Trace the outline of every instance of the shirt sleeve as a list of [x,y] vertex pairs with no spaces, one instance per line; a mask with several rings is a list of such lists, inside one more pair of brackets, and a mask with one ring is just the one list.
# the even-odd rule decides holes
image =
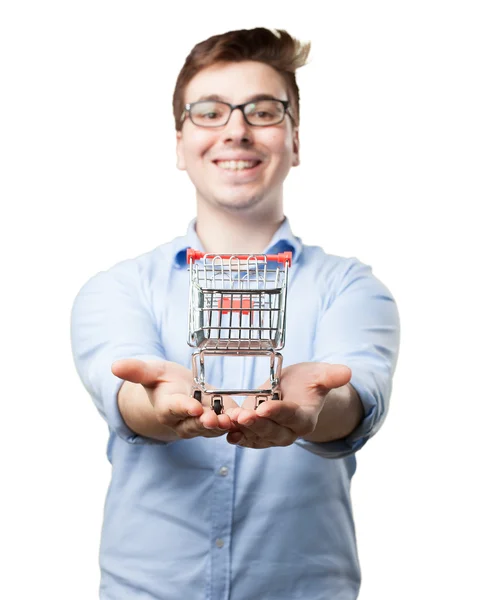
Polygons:
[[323,443],[317,443],[297,440],[298,444],[308,450],[326,458],[341,458],[355,453],[379,430],[385,419],[388,410],[392,387],[392,380],[396,365],[399,347],[400,329],[398,310],[391,293],[372,273],[371,268],[353,259],[348,262],[336,288],[336,292],[327,298],[325,307],[321,312],[315,336],[313,361],[347,365],[352,371],[351,385],[356,389],[364,407],[364,418],[357,428],[345,439]]
[[144,287],[138,265],[133,261],[126,261],[109,271],[101,272],[92,278],[83,286],[74,300],[71,317],[71,337],[73,357],[76,369],[83,384],[91,396],[98,410],[107,423],[110,431],[129,443],[162,444],[162,442],[140,436],[129,428],[124,421],[118,407],[117,396],[123,381],[111,373],[111,365],[116,359],[131,358],[165,360],[154,318],[149,308]]

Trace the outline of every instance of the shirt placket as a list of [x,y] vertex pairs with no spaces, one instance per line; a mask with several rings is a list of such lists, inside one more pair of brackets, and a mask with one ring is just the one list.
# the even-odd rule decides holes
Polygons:
[[[228,600],[230,595],[231,575],[232,536],[235,488],[235,468],[237,448],[226,441],[226,436],[222,436],[213,440],[215,444],[214,477],[211,512],[212,516],[212,526],[210,543],[211,561],[210,592],[212,600]],[[233,356],[229,357],[221,356],[216,359],[220,375],[220,388],[225,389],[246,389],[251,387],[252,381],[253,358]],[[240,318],[239,314],[232,324],[233,329]]]
[[[236,447],[228,443],[225,435],[211,440],[215,444],[214,465],[214,474],[211,513],[212,517],[211,521],[212,525],[210,543],[211,569],[210,582],[211,600],[228,600],[230,592],[231,572],[231,551],[235,477],[235,461]],[[238,369],[234,368],[232,361],[225,361],[223,356],[216,358],[220,363],[221,375],[221,387],[225,388],[229,386],[238,387]],[[234,385],[236,375],[236,386]]]

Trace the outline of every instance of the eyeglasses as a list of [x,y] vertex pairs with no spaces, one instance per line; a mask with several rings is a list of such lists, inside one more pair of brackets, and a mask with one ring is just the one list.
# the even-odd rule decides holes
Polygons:
[[282,122],[287,114],[292,118],[290,114],[287,110],[290,104],[289,101],[273,99],[264,99],[237,105],[233,105],[225,102],[212,100],[204,100],[185,105],[181,118],[182,123],[188,114],[193,124],[202,127],[220,127],[227,124],[234,109],[240,109],[247,123],[252,126],[258,126],[262,127],[276,125]]

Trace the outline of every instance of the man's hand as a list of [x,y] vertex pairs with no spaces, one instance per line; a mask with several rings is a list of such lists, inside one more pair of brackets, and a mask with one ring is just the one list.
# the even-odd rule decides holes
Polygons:
[[[250,396],[246,399],[241,408],[230,407],[226,412],[239,430],[228,433],[227,442],[250,448],[264,448],[290,445],[299,437],[303,437],[315,431],[321,411],[325,403],[327,394],[333,389],[343,387],[350,381],[351,371],[347,366],[322,363],[300,363],[286,368],[282,371],[280,387],[282,394],[282,401],[267,400],[254,410],[255,398]],[[268,380],[263,386],[267,388],[271,384]]]
[[[134,414],[136,410],[143,411],[143,422],[154,421],[150,427],[153,431],[156,424],[166,431],[166,439],[180,438],[185,439],[201,436],[206,437],[215,437],[223,435],[228,431],[236,429],[227,414],[216,415],[209,405],[209,397],[204,396],[204,405],[190,396],[193,380],[191,371],[177,363],[166,361],[123,359],[114,362],[111,368],[114,375],[134,384],[142,384],[152,407],[142,405],[138,402],[131,401],[131,390],[127,389],[123,397],[121,388],[119,395],[120,410],[128,425],[128,415],[133,420],[140,417]],[[239,406],[228,396],[223,396],[225,410]]]

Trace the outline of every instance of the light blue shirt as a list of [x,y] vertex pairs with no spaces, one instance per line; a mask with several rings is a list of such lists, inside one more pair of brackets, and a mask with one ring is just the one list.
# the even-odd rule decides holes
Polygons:
[[[100,555],[101,575],[100,599],[110,600],[354,600],[361,584],[350,496],[350,482],[356,468],[355,454],[378,430],[386,417],[399,343],[399,321],[395,303],[388,289],[358,260],[328,255],[319,247],[303,245],[284,220],[265,252],[293,251],[289,282],[286,339],[283,367],[308,360],[346,364],[352,369],[352,382],[364,405],[365,419],[347,439],[320,444],[299,440],[287,447],[253,450],[228,444],[225,437],[192,439],[163,443],[141,437],[126,426],[117,406],[117,393],[123,381],[111,374],[111,363],[120,358],[167,359],[191,368],[191,349],[187,344],[189,274],[186,262],[186,247],[202,249],[192,221],[186,235],[131,260],[126,260],[91,278],[76,296],[72,313],[72,342],[75,365],[83,383],[110,429],[107,456],[112,465],[112,477],[106,500]],[[208,360],[206,378],[218,388],[255,388],[269,376],[264,358],[219,357]]]

